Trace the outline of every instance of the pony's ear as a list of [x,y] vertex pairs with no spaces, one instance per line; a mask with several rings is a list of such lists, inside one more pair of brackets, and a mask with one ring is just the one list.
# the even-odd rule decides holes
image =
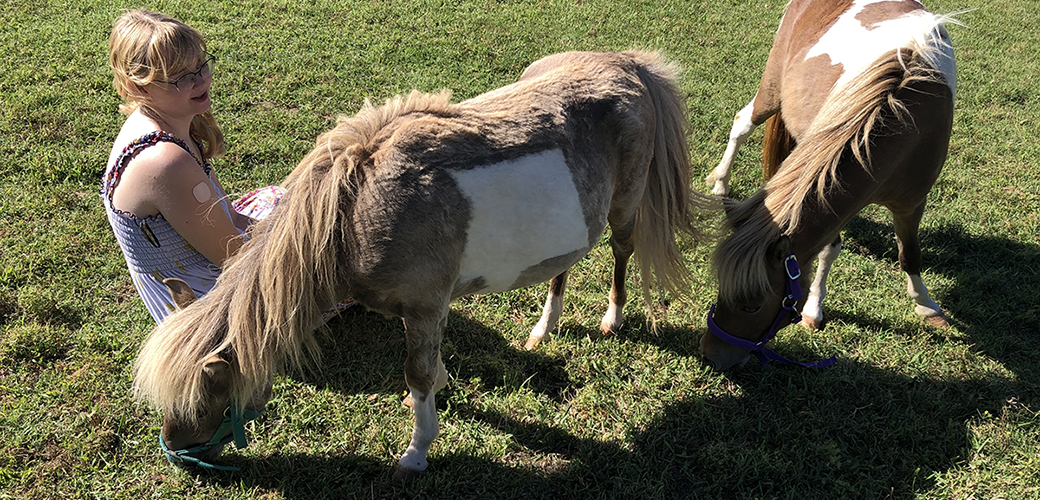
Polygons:
[[230,363],[228,362],[218,355],[212,355],[204,361],[203,368],[208,376],[217,376],[223,374],[226,370],[230,369]]
[[183,309],[195,301],[196,297],[191,287],[185,282],[177,278],[167,278],[162,281],[169,290],[172,300],[178,309]]
[[722,199],[722,204],[726,218],[731,227],[736,228],[738,227],[746,221],[746,217],[742,217],[736,210],[740,206],[740,201],[727,197]]
[[790,237],[785,235],[780,237],[779,239],[770,246],[768,255],[773,259],[779,262],[783,262],[790,253],[791,244]]
[[219,394],[227,392],[230,385],[230,381],[228,375],[230,371],[230,363],[217,355],[213,355],[206,359],[203,364],[203,371],[211,392]]

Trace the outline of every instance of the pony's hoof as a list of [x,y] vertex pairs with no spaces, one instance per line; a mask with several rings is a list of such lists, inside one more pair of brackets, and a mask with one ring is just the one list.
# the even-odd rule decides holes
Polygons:
[[524,347],[526,351],[533,351],[538,348],[542,340],[542,337],[535,337],[531,336],[527,341]]
[[599,329],[604,336],[609,336],[617,333],[621,329],[622,325],[620,324],[615,324],[608,322],[602,322]]
[[403,482],[410,482],[415,480],[419,478],[423,471],[419,470],[406,468],[399,465],[398,466],[395,471],[394,475],[395,479],[399,480]]
[[803,315],[799,325],[808,330],[813,331],[817,331],[822,329],[822,319],[815,318],[811,318]]
[[601,319],[599,328],[601,333],[605,336],[609,336],[618,333],[621,329],[623,325],[623,305],[611,303],[609,308]]
[[722,197],[728,195],[728,183],[719,179],[714,170],[704,179],[706,184],[711,190],[711,195]]
[[403,401],[403,405],[409,408],[413,408],[413,403],[412,398],[410,393],[406,395]]
[[924,319],[925,323],[933,327],[940,328],[947,328],[950,326],[948,321],[944,314],[939,314],[925,317]]

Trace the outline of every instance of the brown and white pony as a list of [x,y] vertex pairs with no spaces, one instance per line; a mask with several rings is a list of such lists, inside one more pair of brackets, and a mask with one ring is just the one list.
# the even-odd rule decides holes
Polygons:
[[[938,326],[947,324],[941,309],[930,297],[920,275],[922,265],[918,230],[929,192],[945,161],[951,132],[956,71],[952,46],[944,24],[952,20],[947,16],[934,15],[914,0],[791,0],[786,9],[755,98],[736,115],[725,156],[709,178],[714,194],[726,194],[730,168],[737,149],[755,127],[770,119],[763,156],[775,164],[766,166],[768,183],[746,201],[726,207],[732,233],[715,248],[714,261],[719,283],[719,299],[701,342],[702,353],[720,370],[743,366],[750,354],[745,347],[721,340],[726,334],[758,344],[802,312],[806,326],[819,328],[827,274],[840,249],[840,231],[865,205],[880,204],[892,212],[901,268],[908,276],[908,292],[916,304],[916,313]],[[790,254],[803,263],[819,256],[819,265],[804,306],[782,309],[782,302],[793,303],[796,298],[786,297],[785,281],[798,285],[797,296],[808,278],[786,280],[786,259]],[[785,131],[794,143],[788,157],[781,151]]]
[[691,191],[684,103],[675,86],[676,68],[654,53],[566,53],[549,56],[529,66],[518,82],[456,104],[447,93],[433,95],[416,92],[391,99],[379,108],[369,105],[325,134],[285,181],[286,195],[271,216],[257,225],[250,238],[207,296],[171,316],[151,332],[136,361],[134,386],[139,396],[155,402],[166,414],[160,439],[171,450],[195,450],[196,459],[211,460],[224,446],[196,446],[215,432],[226,409],[261,410],[269,397],[272,376],[285,363],[306,364],[318,355],[313,331],[322,324],[321,313],[346,295],[372,310],[404,319],[408,351],[404,369],[415,418],[411,442],[399,462],[398,472],[406,476],[427,468],[426,454],[438,431],[434,395],[448,380],[439,349],[451,301],[465,295],[500,292],[552,280],[544,311],[527,344],[531,349],[556,326],[568,270],[594,246],[609,223],[615,265],[609,307],[600,327],[605,333],[617,330],[622,322],[626,264],[633,252],[639,260],[645,293],[652,280],[682,294],[689,276],[675,241],[678,232],[700,237],[694,212],[709,201]]

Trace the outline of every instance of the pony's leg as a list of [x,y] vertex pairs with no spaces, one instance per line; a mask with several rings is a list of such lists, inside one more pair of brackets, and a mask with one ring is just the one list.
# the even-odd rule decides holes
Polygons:
[[706,178],[706,182],[712,189],[711,194],[718,196],[726,196],[729,191],[729,181],[731,174],[731,170],[737,151],[755,129],[755,125],[752,121],[752,116],[754,104],[754,99],[736,114],[730,133],[727,148],[720,163]]
[[563,295],[565,290],[567,278],[567,271],[566,271],[553,278],[550,283],[550,287],[547,299],[544,305],[541,318],[531,332],[524,348],[529,351],[534,350],[556,326],[562,311],[563,305]]
[[920,274],[922,267],[921,250],[919,238],[919,226],[925,207],[925,201],[911,211],[904,213],[893,211],[894,226],[899,253],[900,268],[908,275],[907,291],[915,303],[915,312],[931,325],[939,327],[948,327],[948,322],[941,308],[929,295],[928,291],[921,278]]
[[817,269],[807,297],[803,307],[801,325],[812,330],[820,329],[823,321],[822,303],[827,293],[826,282],[829,273],[841,250],[841,239],[840,234],[834,241],[823,249],[818,255]]
[[428,464],[426,457],[429,449],[438,432],[438,426],[435,401],[435,393],[447,384],[447,373],[440,356],[440,347],[443,331],[446,324],[447,308],[439,314],[432,317],[405,317],[405,324],[408,353],[405,363],[405,376],[410,392],[414,417],[414,426],[409,446],[401,458],[395,475],[402,479],[407,479],[425,470]]
[[611,231],[610,244],[612,249],[614,264],[612,283],[609,299],[610,303],[606,312],[601,321],[600,330],[605,335],[618,332],[623,324],[623,309],[627,301],[627,294],[625,283],[627,264],[634,251],[634,245],[632,240],[633,224],[627,224],[620,229],[611,224]]

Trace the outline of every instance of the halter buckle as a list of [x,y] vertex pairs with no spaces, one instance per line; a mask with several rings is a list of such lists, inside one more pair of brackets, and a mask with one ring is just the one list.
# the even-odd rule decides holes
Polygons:
[[794,254],[789,254],[786,258],[784,264],[787,275],[790,280],[796,280],[801,277],[801,272],[796,258]]

